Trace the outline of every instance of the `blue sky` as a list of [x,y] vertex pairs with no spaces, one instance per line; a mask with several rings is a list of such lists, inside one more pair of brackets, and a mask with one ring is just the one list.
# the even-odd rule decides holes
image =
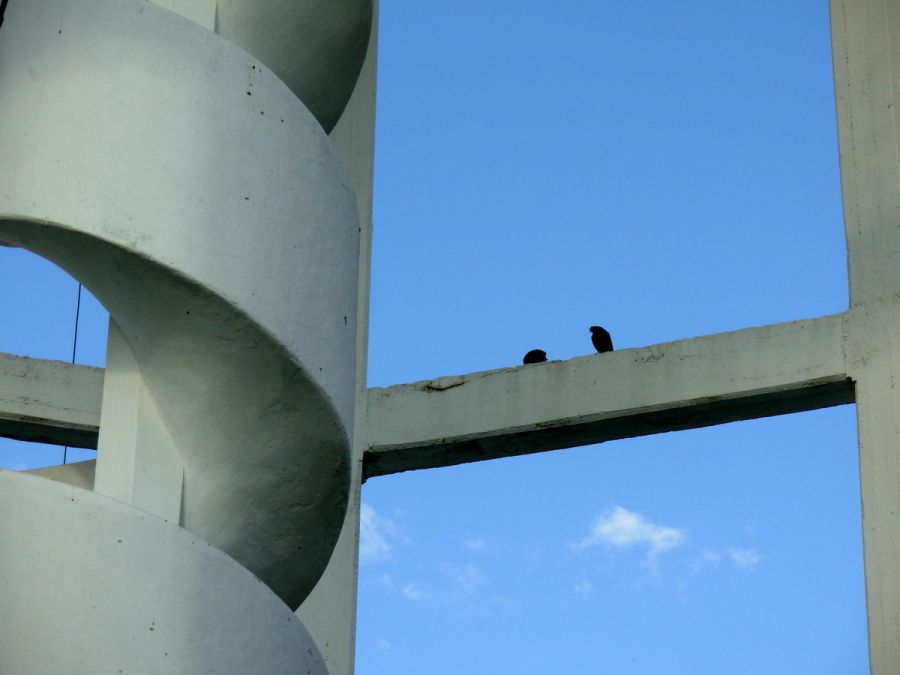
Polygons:
[[[826,0],[735,2],[539,2],[495,0],[464,4],[388,0],[382,3],[369,385],[377,386],[518,364],[526,351],[539,346],[555,359],[592,353],[587,326],[604,324],[623,348],[843,311],[848,299]],[[357,658],[360,673],[402,675],[466,673],[757,674],[851,674],[868,672],[854,409],[848,407],[372,480],[365,485]]]
[[[599,323],[610,329],[617,349],[843,311],[848,304],[845,260],[826,0],[649,2],[490,0],[465,4],[382,0],[369,385],[373,387],[518,364],[526,351],[539,346],[555,359],[591,353],[588,325]],[[362,674],[518,673],[713,674],[854,674],[867,672],[855,411],[848,407],[371,480],[364,487],[357,669]],[[0,249],[0,284],[4,289],[0,351],[69,360],[77,284],[55,267],[19,250]],[[77,362],[102,365],[105,337],[104,310],[86,293],[82,305]],[[60,447],[27,447],[0,439],[0,466],[20,468],[60,462]]]

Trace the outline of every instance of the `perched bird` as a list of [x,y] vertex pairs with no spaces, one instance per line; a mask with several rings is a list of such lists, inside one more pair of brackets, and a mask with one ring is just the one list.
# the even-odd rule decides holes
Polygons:
[[546,352],[542,350],[538,349],[534,349],[528,352],[527,352],[523,359],[523,364],[530,364],[543,362],[547,362]]
[[598,326],[591,326],[590,329],[592,343],[598,353],[601,353],[613,351],[613,346],[610,333],[602,327]]

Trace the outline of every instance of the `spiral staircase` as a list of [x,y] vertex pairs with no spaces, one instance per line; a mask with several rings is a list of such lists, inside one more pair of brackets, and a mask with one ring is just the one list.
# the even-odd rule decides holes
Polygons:
[[310,593],[332,556],[347,508],[356,396],[360,222],[355,188],[329,135],[344,113],[365,57],[372,21],[371,0],[11,0],[0,35],[0,245],[23,247],[51,260],[87,286],[111,313],[93,491],[23,473],[0,472],[0,671],[15,673],[327,673],[319,649],[294,611]]

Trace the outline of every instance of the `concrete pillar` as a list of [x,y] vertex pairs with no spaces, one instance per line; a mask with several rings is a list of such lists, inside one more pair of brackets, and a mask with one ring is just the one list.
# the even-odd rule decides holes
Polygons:
[[378,0],[373,5],[372,31],[367,54],[356,88],[344,114],[330,135],[341,155],[354,187],[360,214],[360,244],[357,322],[357,369],[356,382],[357,400],[348,509],[342,530],[330,562],[318,584],[297,612],[316,643],[332,675],[351,675],[354,671],[358,577],[358,551],[362,473],[362,455],[366,445],[367,360],[372,228],[372,189],[374,154],[378,13]]
[[162,420],[152,397],[148,391],[137,362],[114,319],[110,319],[97,460],[94,483],[94,491],[133,505],[174,523],[180,523],[184,472],[184,463]]
[[832,0],[831,13],[842,182],[850,278],[851,304],[856,315],[848,342],[848,365],[857,385],[857,405],[870,659],[872,675],[894,675],[900,672],[900,435],[900,397],[894,386],[900,375],[900,352],[893,345],[900,340],[900,306],[896,303],[900,288],[900,79],[900,5],[894,0]]

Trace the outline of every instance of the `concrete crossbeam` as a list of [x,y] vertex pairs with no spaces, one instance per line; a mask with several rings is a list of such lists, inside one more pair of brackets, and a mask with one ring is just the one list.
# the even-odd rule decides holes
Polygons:
[[854,399],[854,387],[846,372],[843,345],[848,314],[811,319],[542,364],[449,377],[368,391],[368,440],[364,469],[366,477],[536,452],[851,403]]
[[[850,314],[824,317],[531,366],[497,370],[369,390],[366,426],[365,477],[583,445],[610,440],[814,409],[853,402],[854,390],[845,366],[843,345]],[[0,354],[0,435],[95,448],[104,375],[102,369]]]
[[0,353],[0,436],[27,441],[68,445],[73,447],[96,448],[98,434],[104,371],[99,368],[69,364],[61,361],[42,360]]

